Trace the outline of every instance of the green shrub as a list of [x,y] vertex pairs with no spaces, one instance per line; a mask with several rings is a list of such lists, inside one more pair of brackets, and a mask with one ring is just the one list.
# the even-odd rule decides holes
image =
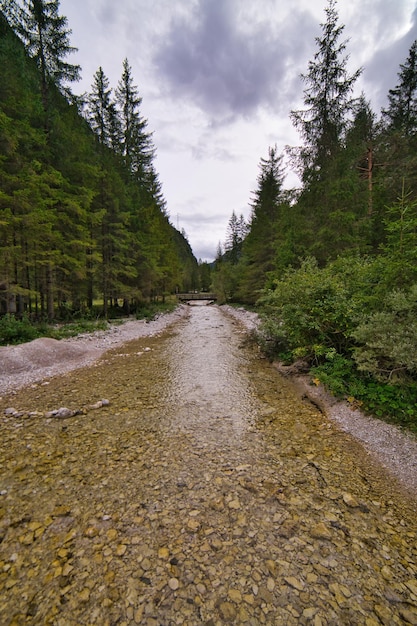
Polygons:
[[373,381],[368,381],[366,385],[359,391],[356,396],[362,403],[364,409],[368,412],[379,417],[387,418],[391,421],[410,428],[417,431],[417,385],[412,383],[400,386],[386,383],[380,383]]
[[345,398],[368,413],[417,432],[417,384],[412,382],[404,385],[395,385],[385,382],[378,382],[369,375],[365,375],[357,370],[354,363],[351,359],[339,355],[312,369],[311,374],[317,378],[334,396],[341,398]]
[[[315,259],[310,258],[303,261],[299,269],[289,269],[275,283],[274,288],[265,293],[259,302],[263,312],[263,322],[260,329],[261,339],[270,353],[293,352],[295,358],[302,356],[312,362],[320,361],[328,349],[332,348],[340,354],[349,354],[353,343],[352,333],[359,319],[368,305],[368,298],[372,291],[371,263],[357,257],[345,257],[324,268],[319,268]],[[316,346],[321,346],[323,351],[321,356],[317,350]]]
[[314,259],[306,259],[298,269],[289,269],[281,277],[276,277],[272,289],[266,291],[260,301],[263,320],[259,334],[261,346],[271,358],[278,357],[287,363],[302,358],[313,367],[312,372],[335,396],[352,398],[368,412],[417,430],[417,284],[401,290],[391,290],[392,257],[381,255],[375,259],[366,259],[355,256],[343,256],[321,269]]
[[165,302],[151,302],[142,304],[138,309],[136,313],[136,320],[144,319],[147,321],[151,321],[161,314],[172,312],[178,305],[176,301],[167,301]]
[[352,395],[352,387],[356,379],[354,362],[352,360],[337,353],[333,358],[325,360],[322,364],[312,368],[311,373],[315,377],[334,395],[339,398],[343,398]]
[[18,344],[30,341],[42,336],[42,333],[32,324],[27,316],[25,316],[19,320],[14,315],[7,314],[0,318],[0,345]]
[[98,330],[106,330],[109,324],[103,320],[98,321],[86,320],[81,319],[76,322],[64,324],[57,326],[51,326],[45,323],[32,323],[26,315],[21,320],[12,315],[8,314],[0,318],[0,345],[5,345],[25,343],[44,336],[60,339],[75,336],[82,333],[89,333]]
[[408,291],[395,290],[387,295],[384,310],[370,314],[352,333],[352,336],[359,345],[355,348],[353,356],[359,370],[370,373],[379,381],[399,381],[404,378],[415,377],[417,370],[417,285],[413,285]]

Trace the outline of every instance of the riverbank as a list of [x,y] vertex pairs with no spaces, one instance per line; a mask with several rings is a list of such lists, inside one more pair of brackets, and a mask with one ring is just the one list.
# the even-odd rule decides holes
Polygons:
[[25,344],[0,347],[0,396],[54,376],[60,375],[79,368],[89,366],[108,350],[115,348],[129,341],[143,337],[151,337],[163,332],[166,328],[189,314],[188,306],[180,305],[173,312],[159,315],[151,321],[141,320],[129,320],[119,325],[111,324],[108,330],[82,334],[68,339],[59,340],[48,338],[40,338]]
[[[293,383],[300,396],[313,404],[339,428],[352,436],[361,443],[369,455],[379,462],[401,485],[409,497],[417,502],[417,438],[412,434],[394,425],[386,423],[375,417],[366,415],[360,410],[351,405],[346,401],[339,401],[326,391],[322,385],[315,385],[312,381],[310,376],[297,374],[290,368],[283,367],[278,363],[274,363],[275,368]],[[246,327],[249,332],[255,330],[258,322],[256,313],[246,311],[242,308],[226,306],[223,309]]]
[[[150,322],[139,320],[130,320],[120,325],[112,326],[109,330],[80,335],[74,338],[60,341],[48,338],[41,338],[26,344],[16,346],[0,347],[0,396],[15,392],[19,389],[82,367],[90,366],[108,350],[140,337],[152,337],[161,333],[168,327],[188,315],[190,310],[188,306],[182,304],[174,312],[162,315]],[[411,434],[404,431],[398,427],[366,415],[345,401],[338,401],[321,386],[312,385],[310,377],[291,374],[276,363],[276,368],[294,384],[300,396],[313,403],[339,428],[361,442],[366,452],[379,462],[399,483],[412,499],[417,500],[417,439]],[[232,317],[249,332],[256,330],[258,319],[257,313],[225,305],[220,309]]]

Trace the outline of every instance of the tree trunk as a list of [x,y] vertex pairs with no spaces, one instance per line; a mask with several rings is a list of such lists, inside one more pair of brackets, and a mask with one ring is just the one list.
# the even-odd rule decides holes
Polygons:
[[53,281],[53,268],[50,262],[47,267],[46,285],[47,291],[46,295],[47,297],[47,316],[49,321],[52,321],[54,318],[54,304]]
[[367,171],[368,185],[368,216],[371,216],[373,212],[373,177],[372,179],[373,173],[373,151],[372,146],[368,146],[368,167]]

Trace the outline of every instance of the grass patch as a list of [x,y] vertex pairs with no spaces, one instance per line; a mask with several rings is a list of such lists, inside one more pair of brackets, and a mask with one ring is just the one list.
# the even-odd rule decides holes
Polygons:
[[63,324],[61,325],[49,326],[46,334],[44,335],[57,339],[64,339],[87,333],[92,333],[99,330],[107,330],[109,326],[108,322],[104,320],[98,320],[80,319],[80,320]]
[[77,321],[59,325],[50,325],[44,322],[37,323],[31,322],[27,316],[18,319],[8,314],[0,318],[0,345],[4,346],[9,345],[16,345],[29,342],[41,337],[50,337],[56,339],[62,339],[72,337],[84,333],[91,333],[100,330],[107,330],[109,326],[107,322],[103,320],[97,320],[81,319]]
[[145,303],[141,306],[140,306],[136,312],[136,319],[140,320],[144,319],[147,321],[151,321],[157,318],[159,315],[172,312],[177,308],[178,304],[176,301],[166,301],[165,303],[161,302],[149,303]]

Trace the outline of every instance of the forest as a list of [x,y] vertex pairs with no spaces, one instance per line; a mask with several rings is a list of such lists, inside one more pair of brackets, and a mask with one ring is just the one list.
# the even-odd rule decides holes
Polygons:
[[[349,40],[344,39],[344,26],[340,24],[335,0],[330,0],[325,11],[326,20],[321,26],[321,36],[316,38],[316,52],[302,78],[304,109],[292,111],[290,117],[300,135],[301,147],[287,147],[281,155],[273,145],[260,160],[257,186],[250,201],[251,215],[248,221],[232,212],[223,246],[219,245],[213,281],[214,288],[223,300],[257,307],[263,319],[259,340],[270,357],[312,373],[314,382],[325,384],[333,393],[374,414],[386,417],[417,431],[417,42],[413,43],[398,71],[398,81],[387,94],[387,107],[376,115],[364,93],[354,98],[354,88],[362,70],[350,73],[347,68]],[[301,180],[300,189],[285,189],[285,165],[289,161]]]
[[154,163],[155,149],[147,121],[141,114],[141,99],[128,60],[124,61],[119,82],[113,89],[102,68],[98,67],[90,93],[82,97],[75,97],[68,86],[78,79],[81,68],[68,62],[67,56],[72,52],[66,18],[59,14],[59,2],[5,0],[0,5],[0,63],[2,74],[0,92],[0,314],[27,316],[32,320],[61,320],[76,315],[103,315],[105,319],[116,310],[132,314],[147,301],[197,286],[198,265],[186,237],[171,225]]

